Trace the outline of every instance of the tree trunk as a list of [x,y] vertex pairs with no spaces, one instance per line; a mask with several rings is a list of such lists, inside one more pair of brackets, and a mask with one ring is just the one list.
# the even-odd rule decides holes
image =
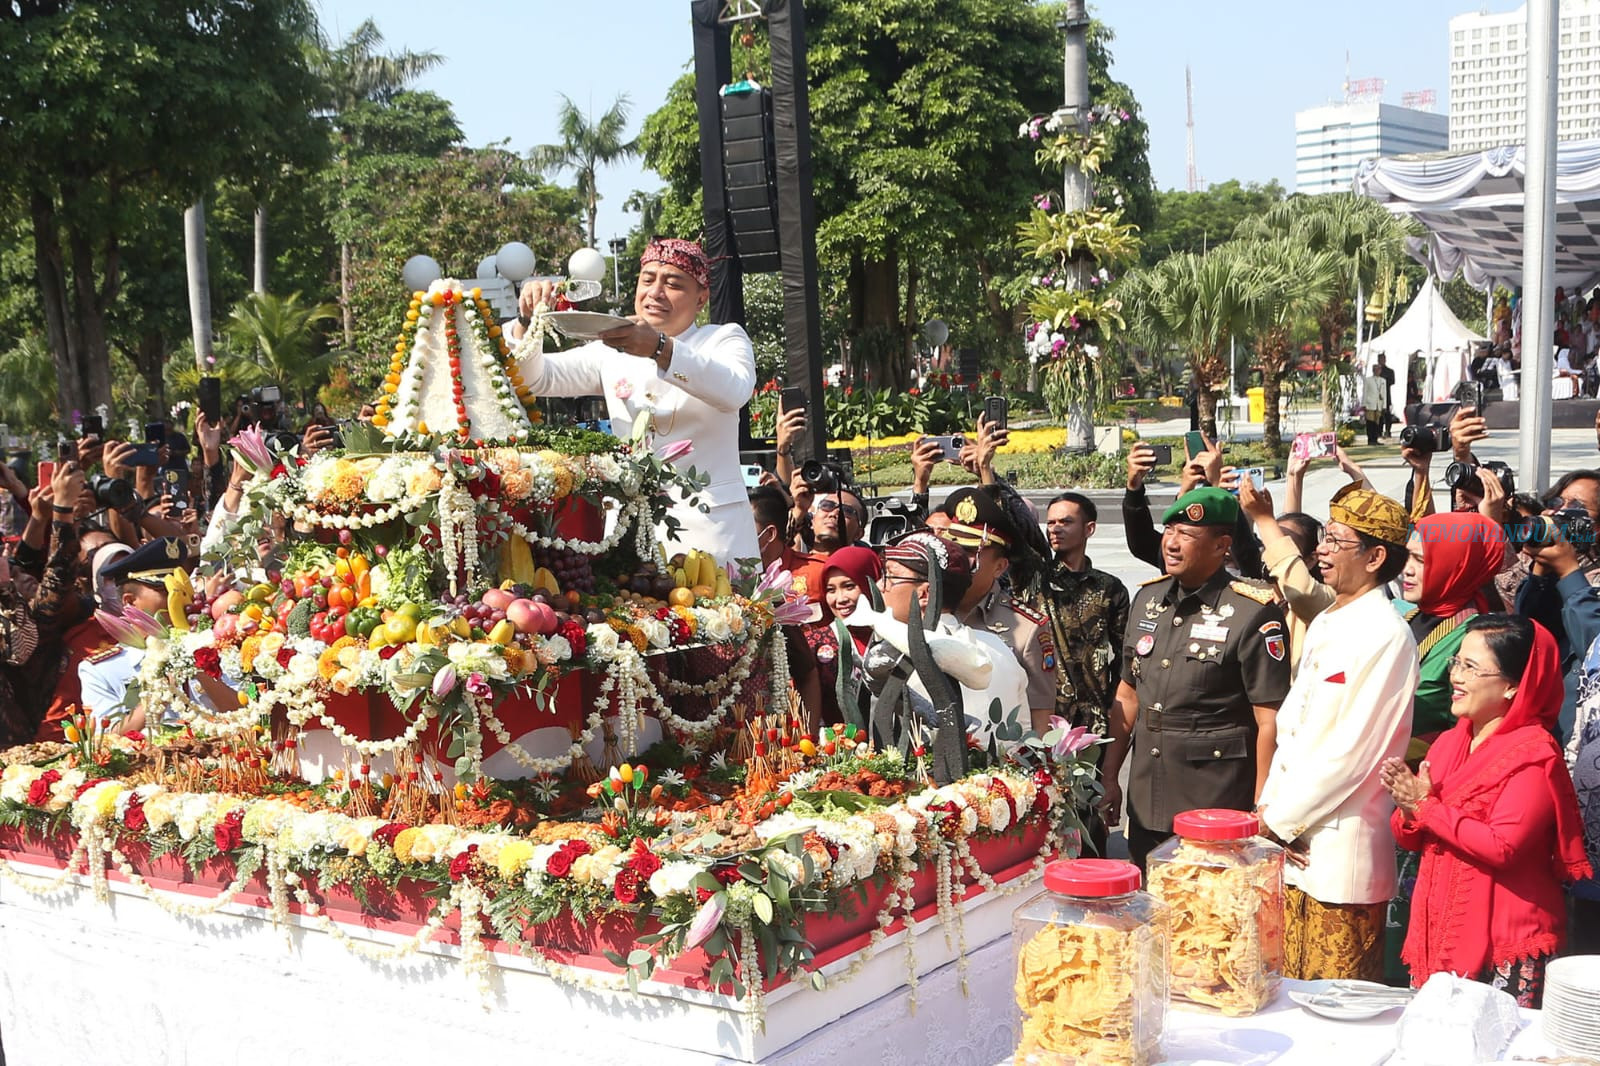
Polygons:
[[904,354],[904,328],[900,318],[900,285],[898,252],[892,248],[886,257],[873,260],[853,259],[851,274],[852,335],[858,336],[876,333],[880,339],[889,332],[901,341],[893,345],[868,345],[870,353],[857,346],[856,351],[865,356],[863,364],[875,358],[877,365],[863,367],[871,376],[872,384],[878,387],[903,390],[911,385],[907,359]]
[[184,239],[191,325],[196,365],[202,374],[208,373],[212,355],[212,325],[207,256],[205,210],[202,197],[184,211]]
[[[105,309],[114,298],[118,283],[118,266],[115,240],[111,240],[101,261],[99,273],[103,275],[101,287],[97,289],[95,256],[89,237],[77,226],[69,224],[67,231],[67,244],[71,262],[72,303],[69,312],[76,316],[80,347],[78,360],[85,379],[89,405],[81,409],[86,412],[102,404],[111,406],[109,346],[105,320]],[[63,187],[62,202],[69,218],[78,214],[71,210],[71,193]]]
[[1201,431],[1206,435],[1207,439],[1214,441],[1218,440],[1218,434],[1216,412],[1216,395],[1208,385],[1200,383],[1197,375],[1197,396]]
[[1264,404],[1263,421],[1263,440],[1267,450],[1276,455],[1282,444],[1280,418],[1281,374],[1268,367],[1264,367],[1262,377],[1263,400]]
[[91,409],[87,380],[80,356],[81,347],[76,318],[69,309],[64,265],[54,203],[48,195],[35,191],[30,199],[36,270],[43,314],[57,378],[59,411],[64,420],[71,419],[71,412],[88,413]]
[[351,278],[352,268],[350,248],[348,242],[341,240],[339,272],[341,317],[342,323],[344,349],[354,350],[354,331],[352,297],[352,282]]
[[164,419],[162,412],[167,410],[163,372],[167,346],[165,337],[161,332],[152,330],[141,335],[135,348],[131,350],[124,345],[119,345],[120,350],[132,361],[146,386],[147,398],[147,416],[153,420]]
[[255,210],[254,221],[254,256],[253,291],[257,293],[265,293],[267,289],[268,257],[267,244],[267,218],[264,204],[258,203]]
[[[917,304],[920,270],[916,260],[912,259],[907,263],[904,303],[904,312],[901,328],[903,340],[900,346],[901,355],[910,368],[911,379],[915,384],[919,339],[921,334]],[[939,354],[936,349],[932,356],[937,359]]]

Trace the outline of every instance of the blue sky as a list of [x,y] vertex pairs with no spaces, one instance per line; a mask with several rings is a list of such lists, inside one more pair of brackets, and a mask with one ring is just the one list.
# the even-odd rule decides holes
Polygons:
[[[1434,88],[1442,112],[1448,99],[1448,19],[1481,8],[1469,0],[1365,0],[1312,4],[1297,0],[1234,0],[1206,5],[1187,0],[1136,0],[1091,5],[1091,11],[1114,28],[1114,74],[1134,89],[1151,127],[1151,165],[1160,188],[1184,187],[1185,179],[1184,67],[1193,72],[1197,167],[1205,182],[1279,180],[1287,189],[1293,186],[1293,113],[1339,97],[1348,62],[1351,77],[1385,79],[1387,101],[1398,103],[1403,92]],[[690,63],[692,44],[688,0],[487,0],[455,5],[430,0],[317,0],[327,32],[342,37],[368,16],[375,18],[391,49],[435,50],[447,59],[418,84],[450,100],[470,143],[480,145],[506,140],[519,151],[554,139],[560,92],[600,114],[624,91],[633,103],[633,131]],[[626,233],[633,220],[620,206],[632,188],[659,188],[659,179],[635,162],[600,174],[599,239]],[[1495,12],[1514,10],[1518,3],[1496,0],[1480,7]]]

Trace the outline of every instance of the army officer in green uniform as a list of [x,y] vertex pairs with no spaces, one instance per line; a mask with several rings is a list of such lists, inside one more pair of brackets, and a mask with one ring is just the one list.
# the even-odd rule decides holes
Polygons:
[[1268,584],[1234,579],[1225,568],[1238,513],[1237,499],[1221,488],[1201,487],[1181,496],[1163,515],[1162,554],[1168,574],[1143,585],[1133,599],[1125,638],[1123,670],[1111,719],[1112,742],[1103,767],[1104,811],[1107,824],[1116,825],[1122,799],[1117,779],[1124,760],[1129,758],[1128,839],[1130,858],[1143,869],[1148,852],[1170,835],[1174,815],[1195,808],[1252,809],[1269,768],[1275,744],[1275,715],[1290,685],[1285,620]]

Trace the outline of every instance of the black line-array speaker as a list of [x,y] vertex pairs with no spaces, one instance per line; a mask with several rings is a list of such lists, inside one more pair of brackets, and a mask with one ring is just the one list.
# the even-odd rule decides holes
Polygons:
[[734,248],[744,272],[769,272],[781,269],[777,221],[776,158],[774,140],[772,95],[767,88],[742,88],[735,91],[724,90],[721,96],[724,181]]
[[958,348],[955,353],[957,357],[957,371],[961,377],[962,384],[970,387],[977,385],[981,376],[981,368],[980,353],[978,348]]

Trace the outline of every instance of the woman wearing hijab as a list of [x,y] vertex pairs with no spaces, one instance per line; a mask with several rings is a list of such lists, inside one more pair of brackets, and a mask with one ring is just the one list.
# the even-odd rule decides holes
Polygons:
[[846,623],[859,600],[882,574],[881,561],[873,550],[863,546],[846,546],[831,553],[823,563],[822,583],[823,619],[803,628],[804,638],[815,662],[821,701],[817,711],[821,724],[841,724],[844,720],[841,704],[841,689],[851,693],[843,698],[853,700],[850,664],[858,662],[865,648],[871,630],[852,631]]
[[1402,954],[1415,987],[1437,972],[1471,975],[1513,995],[1521,1005],[1536,1008],[1541,1004],[1546,963],[1562,948],[1566,922],[1563,883],[1590,876],[1575,793],[1561,753],[1552,734],[1564,693],[1557,644],[1547,629],[1521,616],[1494,614],[1473,618],[1451,663],[1451,711],[1457,723],[1432,746],[1416,775],[1398,757],[1384,761],[1380,777],[1397,805],[1390,824],[1400,845],[1422,854],[1411,923]]
[[1420,657],[1420,682],[1415,699],[1412,760],[1416,759],[1436,735],[1453,726],[1449,664],[1460,646],[1470,619],[1492,609],[1484,591],[1505,561],[1505,537],[1499,525],[1478,512],[1453,512],[1428,515],[1417,522],[1407,543],[1408,561],[1400,577],[1402,602],[1397,604],[1412,629]]

